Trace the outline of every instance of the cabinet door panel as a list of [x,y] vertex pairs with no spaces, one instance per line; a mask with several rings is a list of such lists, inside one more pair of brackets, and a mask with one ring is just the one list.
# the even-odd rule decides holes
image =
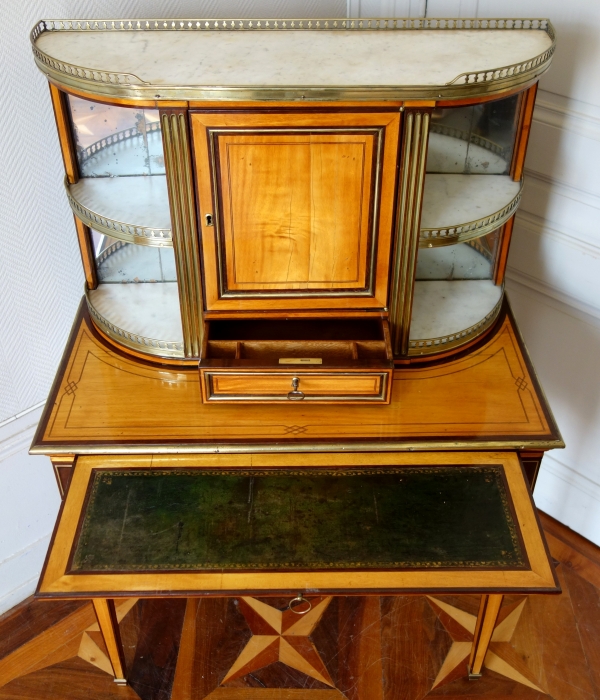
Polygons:
[[371,190],[368,186],[371,179],[374,136],[370,135],[265,135],[226,136],[219,138],[219,160],[221,175],[223,210],[223,229],[227,267],[227,286],[228,290],[348,288],[366,288]]
[[[273,114],[215,114],[195,112],[191,114],[202,231],[207,310],[344,308],[384,308],[386,300],[399,120],[399,113]],[[206,214],[213,218],[207,226]]]

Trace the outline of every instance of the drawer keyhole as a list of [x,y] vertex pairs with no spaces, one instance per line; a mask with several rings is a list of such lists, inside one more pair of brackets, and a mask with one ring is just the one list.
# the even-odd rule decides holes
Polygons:
[[292,391],[288,392],[287,398],[290,400],[301,400],[305,398],[305,394],[298,389],[300,380],[297,376],[292,379]]
[[206,226],[208,226],[210,227],[214,225],[213,222],[213,218],[212,214],[206,214],[205,217],[206,222]]

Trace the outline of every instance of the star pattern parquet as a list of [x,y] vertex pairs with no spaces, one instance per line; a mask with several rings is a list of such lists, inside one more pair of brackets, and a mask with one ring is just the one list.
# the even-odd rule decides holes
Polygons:
[[[36,602],[8,620],[0,619],[0,700],[114,700],[405,700],[463,700],[473,696],[501,700],[600,700],[600,553],[594,563],[552,534],[547,538],[553,555],[563,562],[556,570],[564,593],[556,596],[507,596],[497,622],[482,678],[474,683],[466,680],[466,666],[478,600],[472,596],[338,597],[312,596],[312,612],[302,617],[286,611],[289,598],[226,598],[119,601],[118,609],[131,685],[121,689],[112,682],[104,645],[90,604]],[[47,625],[39,622],[49,609]],[[31,629],[42,627],[36,636]]]

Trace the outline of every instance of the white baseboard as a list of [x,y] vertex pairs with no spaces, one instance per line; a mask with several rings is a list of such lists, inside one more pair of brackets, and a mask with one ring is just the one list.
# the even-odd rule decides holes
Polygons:
[[29,455],[28,450],[41,415],[43,404],[38,404],[0,423],[0,614],[4,613],[32,594],[36,587],[49,543],[59,501],[55,480],[49,460],[43,457]]
[[44,401],[0,423],[0,464],[17,453],[28,448],[32,440],[37,426],[39,422],[45,401]]
[[29,596],[35,591],[50,539],[52,533],[47,533],[45,536],[0,563],[0,614],[2,614]]
[[600,546],[600,485],[570,468],[551,453],[544,457],[535,490],[534,497],[537,507],[596,544]]

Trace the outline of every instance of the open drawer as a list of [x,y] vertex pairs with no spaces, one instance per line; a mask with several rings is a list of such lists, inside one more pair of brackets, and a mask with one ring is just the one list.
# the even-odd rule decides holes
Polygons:
[[386,320],[374,318],[348,319],[230,320],[208,322],[205,350],[200,368],[203,402],[296,402],[353,403],[371,402],[386,403],[390,401],[393,366],[388,324]]

